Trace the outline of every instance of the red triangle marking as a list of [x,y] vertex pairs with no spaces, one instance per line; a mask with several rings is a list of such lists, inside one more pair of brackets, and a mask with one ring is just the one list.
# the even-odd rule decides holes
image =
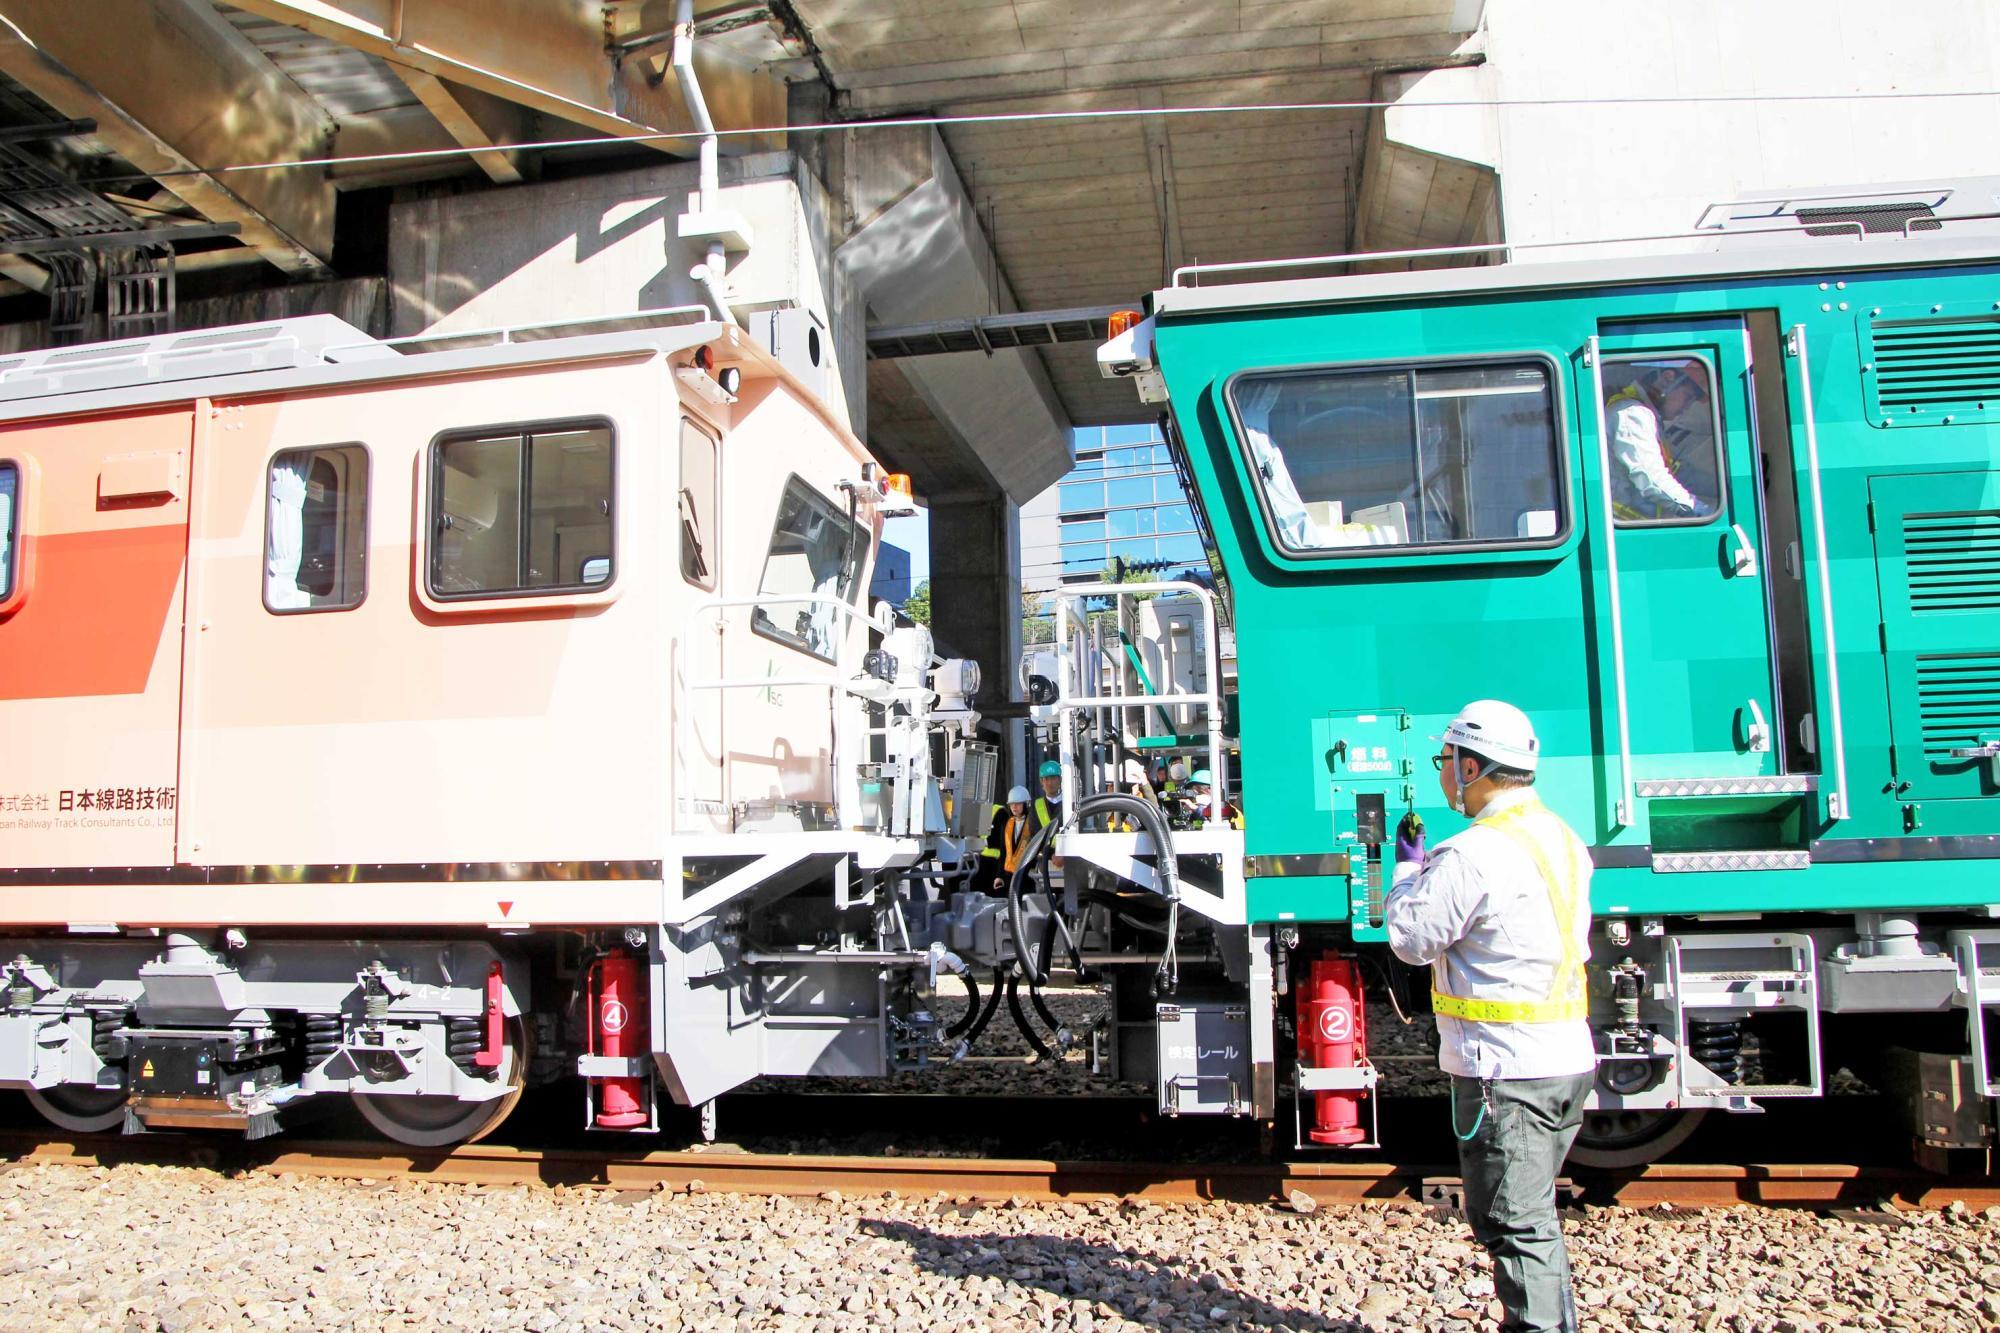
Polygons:
[[508,916],[514,903],[510,900],[498,901],[498,906],[502,917],[504,918]]

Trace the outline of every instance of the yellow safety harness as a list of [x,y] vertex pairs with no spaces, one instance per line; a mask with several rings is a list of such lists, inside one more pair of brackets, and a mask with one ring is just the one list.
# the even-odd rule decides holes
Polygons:
[[1581,1020],[1587,1017],[1584,961],[1577,946],[1574,927],[1580,881],[1577,871],[1580,850],[1568,828],[1557,824],[1566,845],[1564,872],[1558,876],[1542,842],[1524,824],[1536,813],[1552,815],[1539,801],[1531,800],[1475,821],[1502,834],[1530,856],[1547,886],[1561,951],[1547,998],[1540,1000],[1518,1001],[1474,999],[1449,995],[1437,986],[1442,979],[1442,962],[1434,973],[1433,1006],[1436,1015],[1480,1023],[1548,1023]]

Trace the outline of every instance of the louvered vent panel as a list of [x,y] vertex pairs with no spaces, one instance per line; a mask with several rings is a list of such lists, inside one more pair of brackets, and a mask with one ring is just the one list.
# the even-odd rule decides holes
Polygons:
[[1983,737],[2000,731],[2000,654],[1948,656],[1918,656],[1917,665],[1919,709],[1925,756],[1933,760],[1948,760],[1951,749],[1978,745]]
[[1939,414],[1983,411],[2000,405],[2000,318],[1982,318],[1879,324],[1873,328],[1873,387],[1880,413],[1892,419],[1915,415],[1932,420]]
[[1905,553],[1912,614],[1969,611],[2000,611],[2000,510],[1959,513],[1908,514],[1905,519]]

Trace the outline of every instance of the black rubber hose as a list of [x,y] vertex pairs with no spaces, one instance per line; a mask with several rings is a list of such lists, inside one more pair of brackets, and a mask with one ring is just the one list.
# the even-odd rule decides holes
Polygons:
[[[1074,811],[1068,812],[1064,823],[1079,822],[1101,813],[1123,812],[1135,816],[1153,839],[1162,896],[1170,905],[1169,947],[1162,963],[1162,978],[1166,979],[1171,966],[1173,935],[1172,924],[1177,917],[1179,881],[1168,828],[1159,808],[1148,800],[1119,793],[1102,793],[1079,800]],[[1017,957],[1022,971],[1034,988],[1048,983],[1049,975],[1046,956],[1038,960],[1029,958],[1022,884],[1030,868],[1040,861],[1055,833],[1064,825],[1053,822],[1038,830],[1022,853],[1008,884],[1009,914]]]
[[[1035,832],[1019,857],[1008,883],[1009,922],[1018,965],[1034,984],[1046,984],[1048,972],[1030,961],[1023,884],[1031,868],[1042,855],[1060,826],[1052,821]],[[1050,911],[1056,910],[1051,896]]]
[[948,1028],[945,1035],[950,1039],[956,1039],[962,1036],[973,1024],[977,1019],[981,1005],[981,994],[977,983],[969,969],[960,975],[967,992],[967,1007],[962,1017]]
[[1061,1033],[1063,1025],[1048,1007],[1039,988],[1030,987],[1030,1001],[1035,1011],[1041,1018],[1052,1035]]
[[1019,1030],[1038,1056],[1042,1058],[1053,1058],[1053,1052],[1034,1029],[1021,1003],[1019,993],[1019,974],[1009,975],[1006,990],[1006,996],[1011,1014]]
[[1005,989],[1003,982],[1004,974],[1001,968],[996,967],[991,978],[991,988],[984,1006],[980,1011],[976,1020],[965,1034],[964,1040],[970,1045],[978,1040],[996,1013]]

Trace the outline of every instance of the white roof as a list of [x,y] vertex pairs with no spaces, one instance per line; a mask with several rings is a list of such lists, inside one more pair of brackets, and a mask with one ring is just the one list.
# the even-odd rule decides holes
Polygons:
[[[646,312],[506,330],[476,330],[430,334],[411,339],[377,339],[332,315],[315,315],[103,343],[46,349],[0,357],[0,421],[122,408],[208,396],[232,396],[646,351],[664,354],[716,340],[725,327],[701,309]],[[660,319],[693,317],[695,322],[661,325]]]
[[2000,237],[1922,232],[1903,237],[1856,240],[1827,238],[1781,247],[1742,247],[1695,253],[1562,262],[1536,262],[1329,277],[1169,287],[1154,293],[1154,312],[1163,316],[1306,305],[1419,299],[1445,295],[1676,282],[1713,278],[1806,273],[1843,273],[1855,270],[2000,262]]

